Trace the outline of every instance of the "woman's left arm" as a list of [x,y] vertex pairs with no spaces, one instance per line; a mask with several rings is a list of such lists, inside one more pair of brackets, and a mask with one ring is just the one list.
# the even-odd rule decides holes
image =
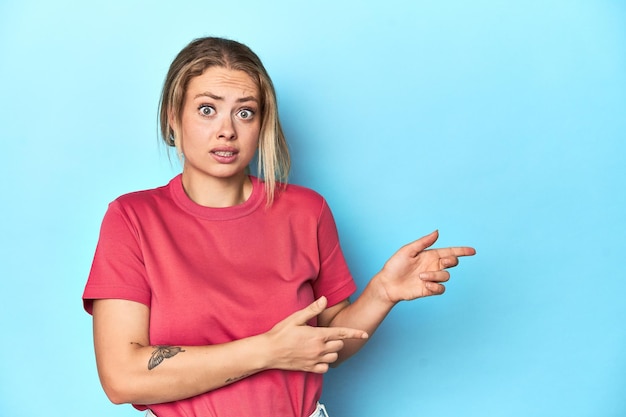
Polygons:
[[[412,300],[423,297],[442,294],[445,290],[443,283],[449,281],[450,275],[447,269],[458,265],[459,257],[475,255],[476,251],[470,247],[452,247],[436,249],[428,249],[438,238],[438,232],[436,231],[402,247],[386,262],[384,266],[370,281],[360,296],[352,304],[347,300],[325,310],[319,317],[318,325],[331,327],[338,326],[364,330],[371,336],[394,306],[401,301]],[[344,347],[339,353],[339,357],[334,366],[356,353],[368,339],[344,340]]]

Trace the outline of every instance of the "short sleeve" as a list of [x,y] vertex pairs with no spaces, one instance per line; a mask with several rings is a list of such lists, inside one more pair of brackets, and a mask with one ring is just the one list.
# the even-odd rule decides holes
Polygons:
[[316,298],[323,295],[327,297],[328,301],[328,306],[332,306],[344,300],[352,295],[356,290],[356,285],[353,279],[343,254],[340,244],[335,221],[331,211],[325,200],[324,200],[320,214],[318,224],[318,246],[320,257],[320,271],[318,277],[313,286]]
[[123,299],[137,302],[150,306],[151,293],[146,276],[146,270],[142,254],[139,235],[131,219],[117,200],[110,204],[103,220],[93,262],[83,295],[83,306],[88,313],[92,314],[93,300],[98,299]]

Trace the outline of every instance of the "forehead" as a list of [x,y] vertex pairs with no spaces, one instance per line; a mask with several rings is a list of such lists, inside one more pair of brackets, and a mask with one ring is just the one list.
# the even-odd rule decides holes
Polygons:
[[222,96],[253,96],[258,98],[259,94],[257,85],[253,79],[246,72],[239,70],[234,70],[221,67],[208,67],[202,74],[191,79],[186,90],[192,98],[195,93],[201,93],[208,92]]

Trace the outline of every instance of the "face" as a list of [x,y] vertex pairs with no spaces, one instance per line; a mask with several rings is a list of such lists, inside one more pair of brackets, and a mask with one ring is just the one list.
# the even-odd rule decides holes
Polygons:
[[245,72],[218,67],[210,67],[189,82],[186,93],[181,120],[179,145],[184,157],[183,177],[188,181],[198,184],[212,180],[243,182],[246,178],[246,168],[255,154],[258,145],[261,119],[260,108],[260,94],[255,83]]

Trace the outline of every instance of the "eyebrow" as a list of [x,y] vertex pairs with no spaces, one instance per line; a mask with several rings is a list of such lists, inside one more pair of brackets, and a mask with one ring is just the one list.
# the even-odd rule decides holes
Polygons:
[[[207,97],[211,98],[215,100],[224,100],[224,97],[216,95],[212,93],[208,92],[205,92],[198,94],[193,98],[196,99],[200,97]],[[258,99],[254,96],[247,96],[237,99],[236,101],[241,103],[242,102],[246,102],[251,101],[258,102]]]

